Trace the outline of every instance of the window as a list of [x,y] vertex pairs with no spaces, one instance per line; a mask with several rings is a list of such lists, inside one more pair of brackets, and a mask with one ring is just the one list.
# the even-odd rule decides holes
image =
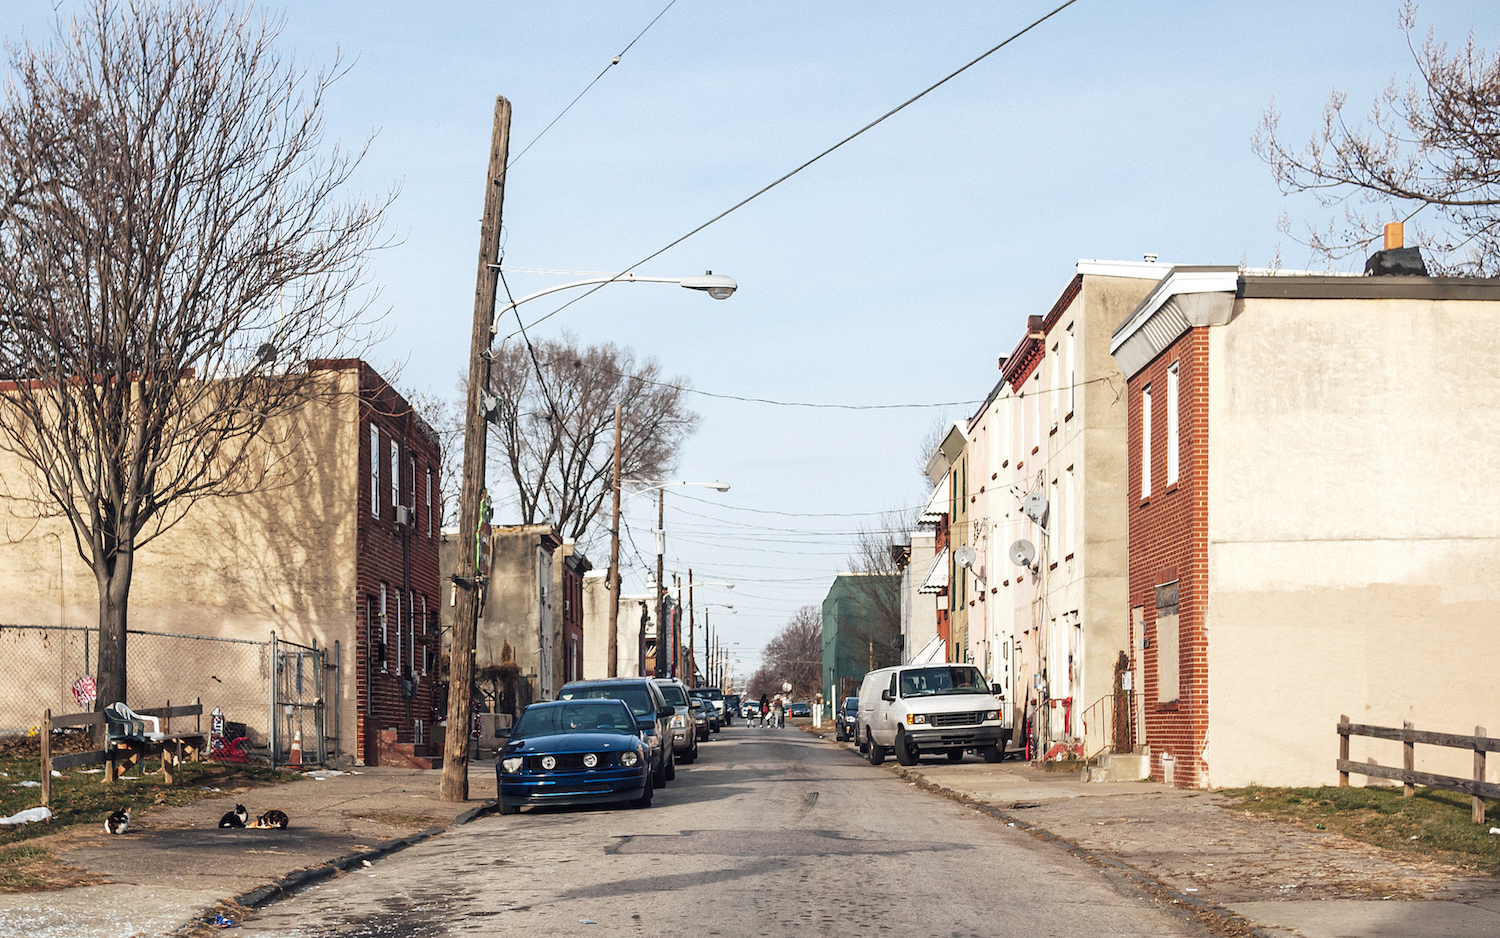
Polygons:
[[1075,499],[1075,479],[1073,466],[1068,466],[1064,480],[1065,486],[1063,495],[1067,508],[1067,523],[1064,530],[1065,540],[1064,549],[1065,556],[1074,554],[1076,549],[1076,532],[1078,511]]
[[1067,326],[1066,335],[1067,392],[1067,411],[1070,415],[1075,411],[1076,405],[1075,393],[1076,389],[1076,360],[1074,334],[1074,327],[1071,323]]
[[390,479],[391,504],[393,508],[393,518],[396,514],[395,507],[402,504],[400,496],[400,444],[393,438],[391,442],[390,453]]
[[426,471],[426,535],[431,538],[433,531],[432,508],[432,470],[430,466]]
[[382,672],[387,671],[388,626],[387,603],[387,586],[383,582],[380,586],[379,603],[380,637],[378,656]]
[[396,632],[394,670],[399,676],[402,666],[402,638],[403,634],[402,599],[402,592],[398,589],[395,593],[395,612]]
[[1178,482],[1179,470],[1179,450],[1180,446],[1179,425],[1179,363],[1175,362],[1168,368],[1167,381],[1167,409],[1166,474],[1168,486]]
[[1178,608],[1178,580],[1155,587],[1157,614],[1156,620],[1157,642],[1157,673],[1158,677],[1157,698],[1158,703],[1174,703],[1180,699],[1180,642]]
[[[421,610],[421,620],[422,634],[425,636],[429,634],[428,607],[427,601],[425,595],[420,598]],[[425,676],[428,670],[428,647],[425,641],[422,647],[422,653],[421,672]]]
[[1151,492],[1151,463],[1152,391],[1151,384],[1146,384],[1142,392],[1141,469],[1141,499],[1149,498]]
[[372,424],[370,428],[370,446],[371,460],[370,464],[371,486],[371,515],[376,518],[380,518],[380,437],[378,427]]
[[1061,386],[1063,370],[1063,364],[1060,354],[1060,346],[1057,342],[1051,348],[1052,374],[1052,386],[1051,403],[1052,425],[1055,429],[1059,421],[1059,407],[1061,399]]
[[413,592],[407,591],[407,606],[409,619],[407,623],[407,648],[409,667],[413,673],[417,670],[416,649],[415,637],[416,633],[416,602]]
[[1055,564],[1061,555],[1058,549],[1063,507],[1058,501],[1058,482],[1055,477],[1048,484],[1048,501],[1049,505],[1046,529],[1048,534],[1048,558]]

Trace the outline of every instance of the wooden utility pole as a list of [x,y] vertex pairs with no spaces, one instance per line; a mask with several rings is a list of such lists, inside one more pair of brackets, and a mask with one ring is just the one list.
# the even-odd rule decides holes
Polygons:
[[693,579],[693,571],[689,567],[688,574],[688,625],[687,648],[687,679],[686,683],[690,686],[696,686],[696,677],[694,673],[694,643],[695,637]]
[[613,507],[611,530],[611,549],[607,589],[609,598],[608,677],[618,677],[618,619],[620,599],[619,552],[619,533],[621,502],[621,428],[622,406],[616,403],[614,413],[613,489]]
[[667,625],[665,621],[665,605],[668,593],[664,581],[664,487],[658,490],[659,500],[659,514],[656,535],[657,560],[656,565],[656,599],[657,643],[652,676],[659,678],[666,676],[664,655],[667,641]]
[[449,669],[449,696],[440,797],[442,801],[468,801],[468,764],[475,647],[481,583],[478,572],[477,539],[481,524],[481,493],[483,489],[487,426],[481,407],[481,393],[487,391],[488,366],[498,273],[493,267],[498,259],[511,109],[507,98],[496,96],[482,220],[472,328],[460,504],[460,544],[457,570],[452,574],[457,593]]

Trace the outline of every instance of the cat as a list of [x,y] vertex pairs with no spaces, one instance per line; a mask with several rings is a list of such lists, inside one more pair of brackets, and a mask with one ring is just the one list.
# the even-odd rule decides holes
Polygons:
[[111,834],[123,834],[129,829],[131,809],[127,807],[113,812],[107,816],[104,822],[105,830]]
[[218,827],[222,829],[231,828],[246,828],[249,816],[245,806],[237,804],[234,811],[225,813],[219,820]]
[[266,829],[273,828],[286,829],[289,824],[289,817],[283,812],[275,808],[257,817],[256,821],[248,826],[254,828]]

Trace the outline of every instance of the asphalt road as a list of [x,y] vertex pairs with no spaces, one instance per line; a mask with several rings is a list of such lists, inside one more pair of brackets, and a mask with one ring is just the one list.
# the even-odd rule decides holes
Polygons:
[[605,935],[836,936],[889,933],[907,936],[1014,936],[1018,938],[1199,935],[1197,928],[1111,875],[961,804],[916,789],[896,776],[792,728],[774,730],[741,726],[724,729],[648,808],[548,808],[483,819],[271,906],[237,928],[241,934],[291,936]]

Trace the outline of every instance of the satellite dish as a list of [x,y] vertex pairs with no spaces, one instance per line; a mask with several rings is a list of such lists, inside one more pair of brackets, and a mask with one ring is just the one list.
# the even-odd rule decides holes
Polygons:
[[1040,522],[1047,512],[1047,500],[1044,494],[1038,490],[1025,496],[1022,506],[1023,512],[1033,521]]
[[1012,563],[1025,567],[1031,567],[1036,555],[1035,547],[1029,540],[1021,539],[1013,543],[1009,549],[1009,557]]
[[953,554],[954,560],[957,566],[964,568],[971,568],[977,559],[977,554],[974,548],[968,545],[962,545],[954,549]]

